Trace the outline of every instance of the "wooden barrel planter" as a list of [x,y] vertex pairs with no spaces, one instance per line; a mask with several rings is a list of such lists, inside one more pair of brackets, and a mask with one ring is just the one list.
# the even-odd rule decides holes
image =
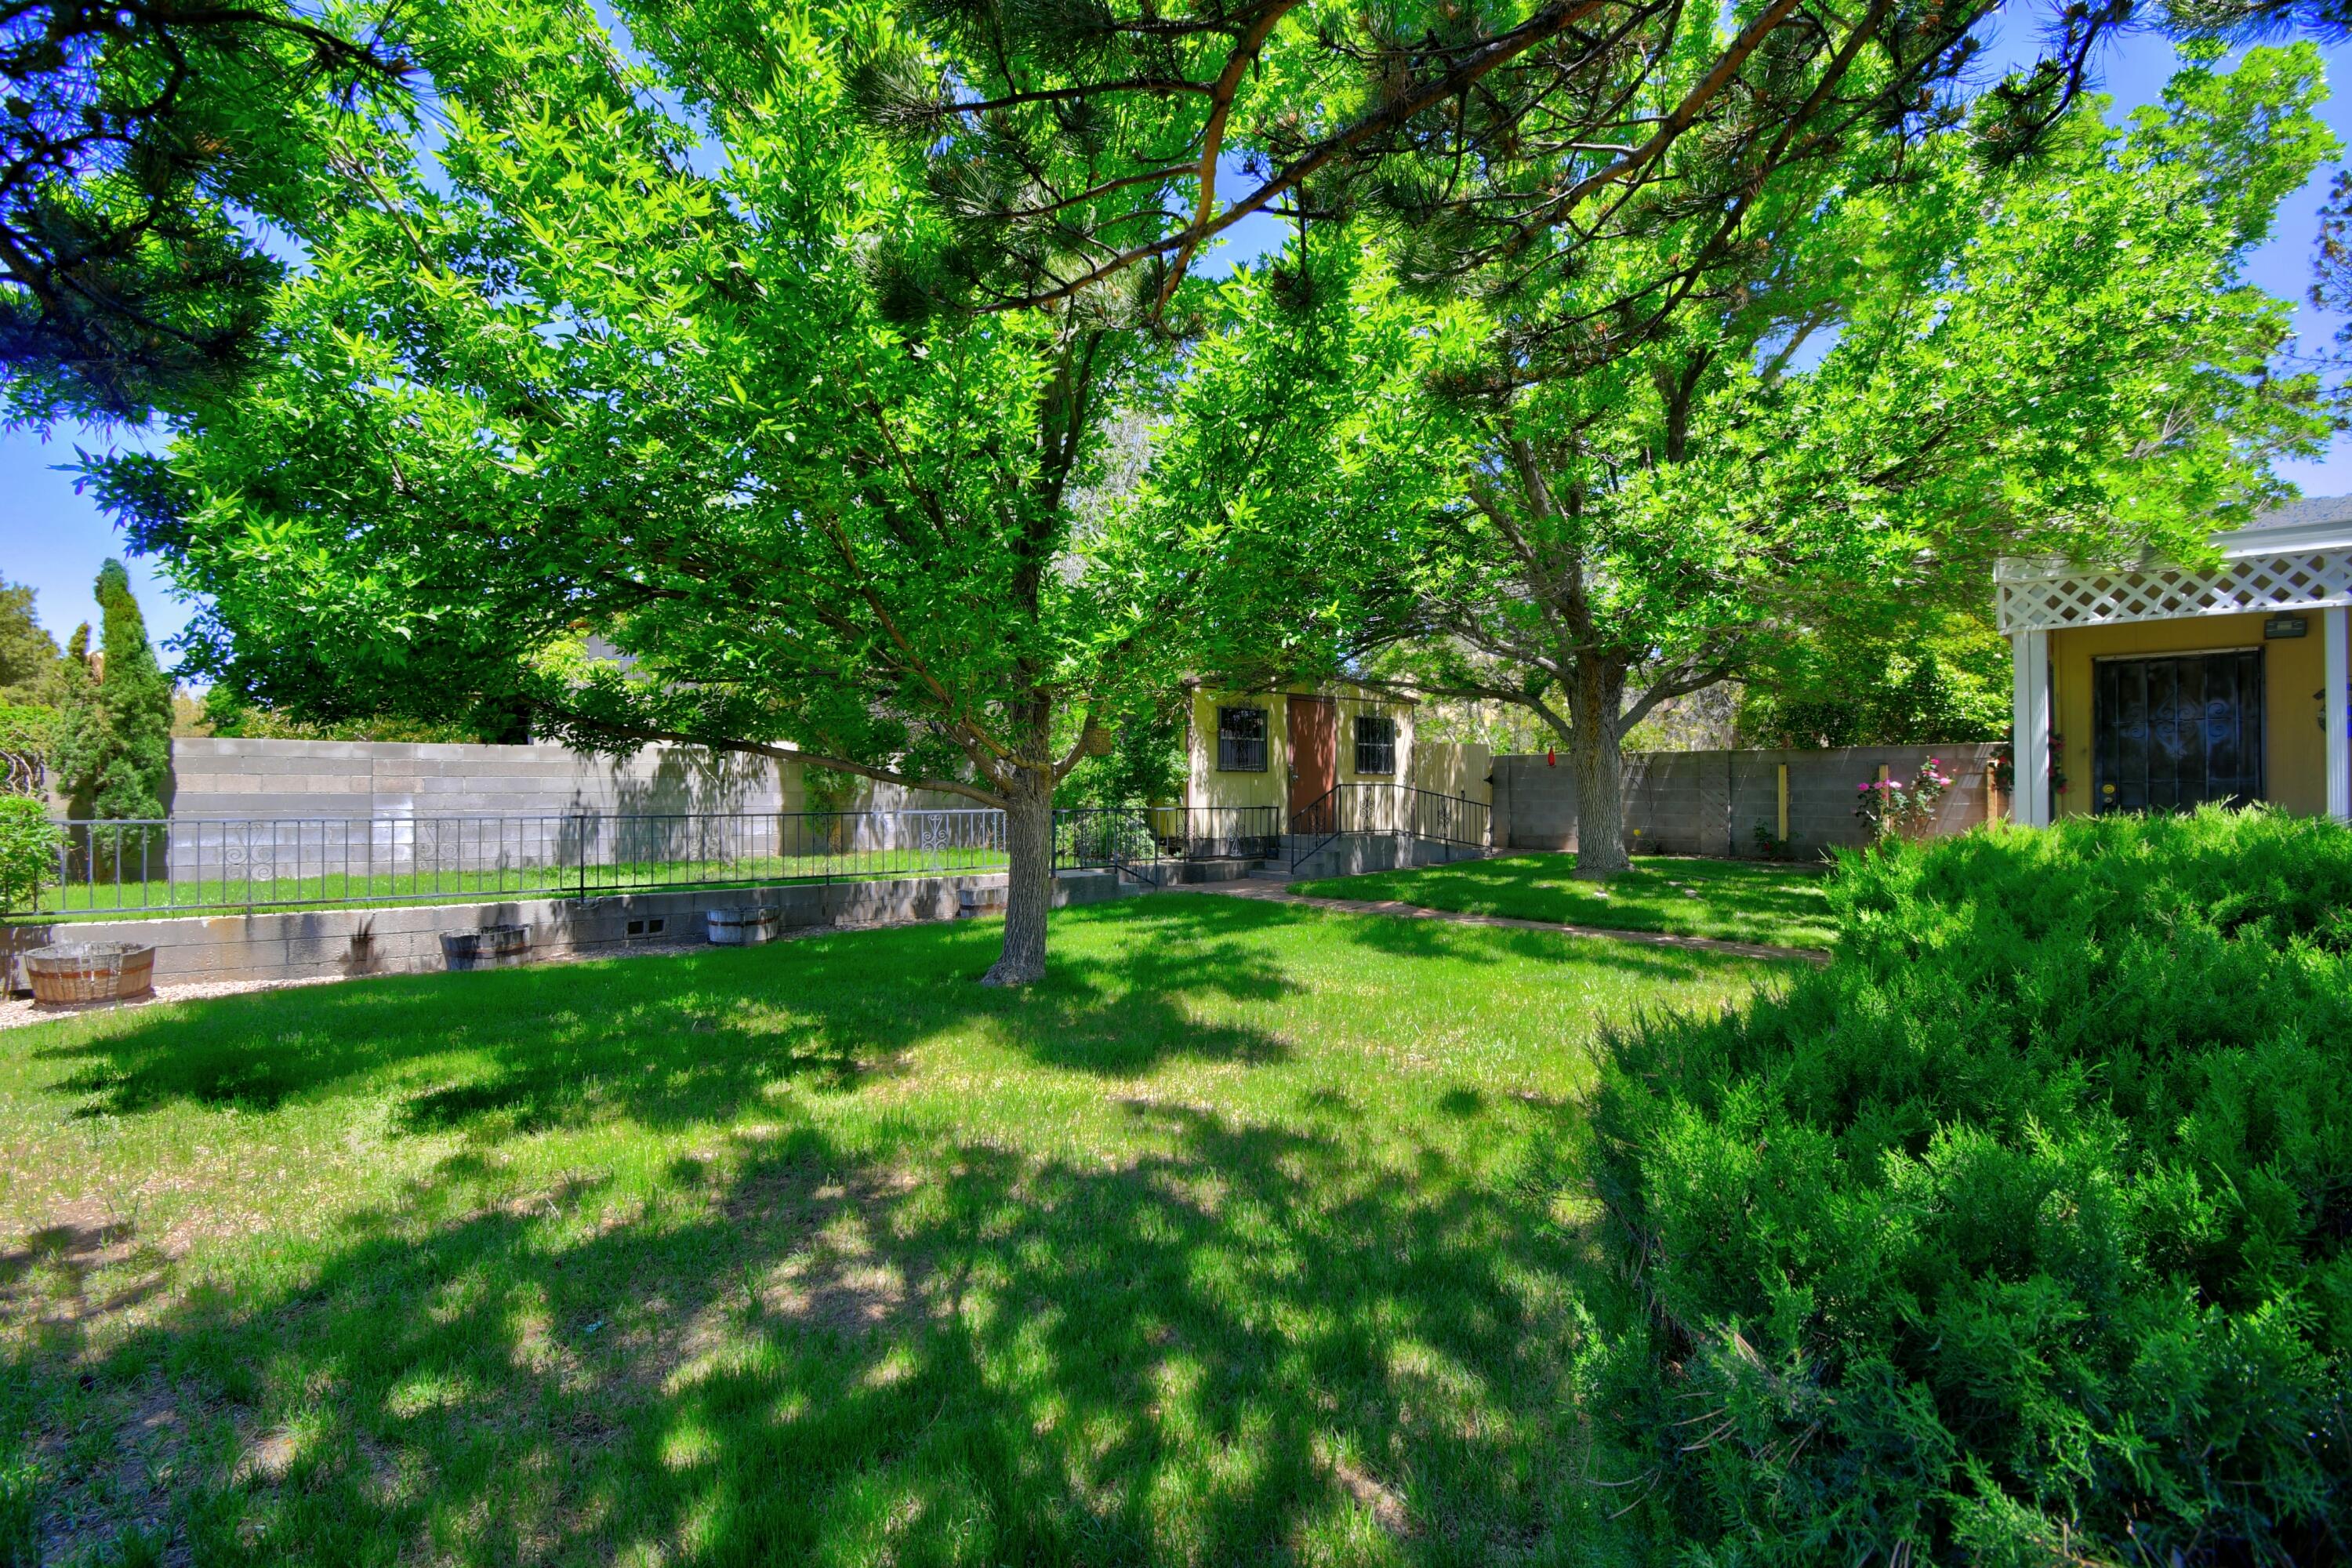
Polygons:
[[781,909],[770,906],[742,906],[711,910],[707,912],[708,939],[714,945],[755,945],[774,941],[781,927]]
[[23,954],[23,968],[37,1004],[83,1004],[140,997],[152,993],[153,946],[116,942],[65,942],[33,949]]
[[519,962],[529,954],[530,928],[525,925],[495,925],[476,930],[442,931],[439,937],[446,968],[451,971],[466,971]]

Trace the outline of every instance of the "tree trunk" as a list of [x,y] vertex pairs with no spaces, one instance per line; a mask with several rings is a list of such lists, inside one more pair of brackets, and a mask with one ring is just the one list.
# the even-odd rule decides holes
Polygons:
[[1622,672],[1598,660],[1582,661],[1569,689],[1570,716],[1570,759],[1577,793],[1578,846],[1577,875],[1580,878],[1606,878],[1629,868],[1624,829],[1622,755],[1621,747]]
[[1577,795],[1578,846],[1577,873],[1580,877],[1604,878],[1629,868],[1625,842],[1622,750],[1614,724],[1580,726],[1570,748],[1570,760]]
[[1046,924],[1053,894],[1053,794],[1050,780],[1034,770],[1023,770],[1007,798],[1005,815],[1009,862],[1003,947],[998,960],[982,979],[984,985],[1023,986],[1044,977],[1046,953]]

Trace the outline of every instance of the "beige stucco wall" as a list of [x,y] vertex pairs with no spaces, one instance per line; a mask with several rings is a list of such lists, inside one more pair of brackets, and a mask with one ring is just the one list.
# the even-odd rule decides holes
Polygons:
[[[1290,768],[1287,700],[1291,694],[1328,696],[1336,702],[1335,782],[1415,783],[1414,703],[1342,685],[1318,689],[1307,688],[1242,693],[1200,689],[1193,693],[1189,721],[1186,805],[1196,806],[1272,806],[1286,810],[1289,805]],[[1222,706],[1260,706],[1266,711],[1267,766],[1264,773],[1219,771],[1216,767],[1217,710]],[[1396,774],[1362,774],[1356,772],[1353,720],[1360,715],[1387,714],[1396,721]]]
[[2302,638],[2264,640],[2262,613],[2054,631],[2049,635],[2054,730],[2063,742],[2062,763],[2070,787],[2054,798],[2056,816],[2088,815],[2093,800],[2091,742],[2094,658],[2258,647],[2264,653],[2264,780],[2268,799],[2284,809],[2312,815],[2325,811],[2325,735],[2318,723],[2322,641],[2319,612],[2308,612],[2309,633]]
[[1422,742],[1416,745],[1409,782],[1416,788],[1491,805],[1492,749],[1481,742]]

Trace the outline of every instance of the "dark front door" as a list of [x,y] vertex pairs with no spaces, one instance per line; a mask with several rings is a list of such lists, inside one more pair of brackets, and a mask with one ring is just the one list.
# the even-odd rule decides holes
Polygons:
[[1290,767],[1289,805],[1294,815],[1321,800],[1336,783],[1336,706],[1329,698],[1291,695],[1287,704]]
[[2263,798],[2263,660],[2260,649],[2095,662],[2094,666],[2094,811],[2185,811],[2208,801],[2241,805]]

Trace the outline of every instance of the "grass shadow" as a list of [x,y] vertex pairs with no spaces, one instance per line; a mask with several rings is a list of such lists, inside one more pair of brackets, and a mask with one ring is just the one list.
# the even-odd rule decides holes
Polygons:
[[[385,1073],[418,1080],[401,1119],[412,1131],[472,1126],[511,1134],[620,1117],[654,1126],[724,1119],[783,1079],[845,1091],[942,1031],[983,1019],[1011,1046],[1051,1065],[1121,1077],[1178,1057],[1265,1062],[1286,1049],[1273,1034],[1234,1021],[1202,1023],[1192,1004],[1210,998],[1275,1004],[1291,984],[1249,939],[1294,912],[1200,900],[1139,900],[1057,916],[1057,935],[1109,928],[1117,941],[1063,942],[1045,983],[1013,993],[977,985],[999,939],[994,921],[845,933],[766,947],[451,975],[402,976],[147,1009],[110,1025],[102,1020],[38,1054],[75,1063],[64,1084],[89,1115],[132,1116],[176,1101],[263,1110]],[[453,1053],[490,1059],[494,1070],[446,1079]]]
[[[1024,1158],[979,1144],[880,1156],[845,1150],[811,1131],[732,1142],[719,1164],[688,1169],[661,1211],[611,1224],[592,1186],[418,1227],[413,1211],[359,1215],[308,1279],[272,1289],[196,1296],[104,1352],[94,1386],[74,1380],[90,1348],[78,1326],[59,1323],[21,1374],[43,1384],[52,1428],[135,1420],[165,1392],[167,1463],[146,1463],[144,1512],[196,1562],[898,1563],[1474,1562],[1589,1544],[1573,1367],[1588,1296],[1612,1289],[1585,1239],[1557,1226],[1539,1199],[1471,1183],[1434,1147],[1409,1151],[1402,1173],[1366,1170],[1346,1139],[1164,1105],[1136,1106],[1162,1151],[1114,1166]],[[73,1467],[47,1509],[53,1544],[72,1544]]]
[[1408,916],[1348,915],[1333,911],[1328,918],[1349,921],[1348,940],[1391,958],[1448,961],[1480,965],[1500,964],[1515,958],[1593,966],[1668,984],[1699,978],[1726,967],[1757,962],[1741,956],[1596,937],[1579,937],[1558,932],[1465,925]]
[[1643,856],[1602,888],[1576,879],[1573,854],[1522,853],[1444,865],[1303,882],[1293,889],[1315,897],[1396,900],[1428,908],[1617,929],[1818,948],[1830,946],[1835,936],[1821,870],[1780,863]]

